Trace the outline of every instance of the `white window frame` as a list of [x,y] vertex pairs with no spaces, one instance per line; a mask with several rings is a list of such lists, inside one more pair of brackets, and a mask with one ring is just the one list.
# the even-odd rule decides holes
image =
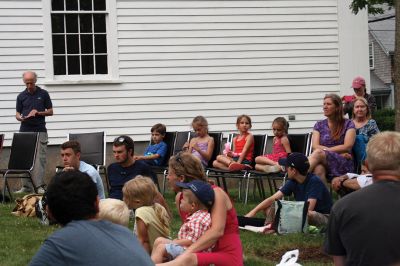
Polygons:
[[369,42],[369,69],[372,70],[374,69],[374,46],[373,42]]
[[81,84],[104,83],[120,83],[118,69],[118,56],[117,33],[116,1],[117,0],[106,0],[106,21],[107,43],[107,54],[108,74],[80,75],[54,75],[53,60],[52,38],[51,15],[51,0],[47,1],[42,1],[44,14],[43,15],[44,23],[43,27],[44,37],[45,69],[46,79],[44,82],[45,85]]

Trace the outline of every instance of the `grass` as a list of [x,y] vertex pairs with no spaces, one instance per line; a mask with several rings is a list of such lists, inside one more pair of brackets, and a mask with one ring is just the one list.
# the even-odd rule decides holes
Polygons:
[[[240,235],[244,251],[245,265],[257,266],[274,265],[279,263],[282,255],[287,251],[294,249],[300,249],[300,258],[298,262],[302,265],[331,265],[332,261],[322,251],[323,236],[319,235],[312,235],[296,234],[280,236],[276,235],[263,235],[241,230]],[[0,228],[2,228],[0,247],[0,266],[27,265],[42,243],[51,233],[59,228],[58,226],[42,226],[37,218],[28,218],[16,217],[11,214],[14,204],[0,204]],[[174,217],[172,225],[172,237],[176,237],[178,231],[181,224],[175,207],[173,204],[173,196],[171,193],[166,195],[166,199],[173,211]],[[238,214],[243,215],[256,205],[260,200],[251,198],[249,204],[245,205],[234,197],[235,205]]]

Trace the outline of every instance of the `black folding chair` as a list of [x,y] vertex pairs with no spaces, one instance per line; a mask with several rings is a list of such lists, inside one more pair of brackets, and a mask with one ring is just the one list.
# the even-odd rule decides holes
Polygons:
[[8,178],[25,178],[30,179],[33,185],[35,193],[37,193],[37,188],[34,183],[32,179],[32,171],[34,167],[35,163],[37,146],[38,141],[39,133],[35,132],[24,132],[20,133],[14,133],[12,143],[9,162],[7,169],[1,169],[0,174],[2,174],[4,179],[3,188],[3,204],[7,189],[12,202],[12,194],[8,182]]
[[[171,156],[177,154],[183,150],[183,147],[186,142],[189,141],[190,133],[189,131],[182,131],[180,132],[175,132],[175,136],[173,144],[171,147]],[[163,187],[162,192],[164,195],[166,188],[166,179],[168,174],[167,170],[168,170],[166,166],[163,177]]]
[[[288,134],[288,138],[290,143],[292,153],[293,152],[299,152],[305,154],[307,157],[311,152],[311,133],[307,133],[301,134]],[[275,193],[278,189],[278,185],[277,182],[280,181],[284,183],[286,180],[286,174],[281,172],[277,173],[267,173],[259,171],[250,171],[248,178],[253,178],[260,179],[262,184],[262,178],[267,178],[270,190],[271,195]],[[274,136],[268,136],[266,153],[271,152],[272,148],[272,141]]]
[[[228,187],[227,189],[226,179],[229,178],[234,178],[239,179],[239,200],[241,199],[242,181],[246,178],[248,174],[248,170],[238,171],[233,171],[223,170],[215,168],[208,168],[206,172],[207,177],[209,178],[213,178],[217,179],[218,184],[220,184],[220,177],[222,180],[223,188],[228,194]],[[265,134],[261,135],[254,135],[254,146],[253,155],[252,168],[255,165],[254,160],[255,157],[258,156],[261,151],[265,146],[266,136]],[[234,134],[232,134],[232,135],[228,137],[228,141],[231,142],[233,138]]]
[[0,134],[0,155],[1,153],[2,150],[5,137],[5,134]]

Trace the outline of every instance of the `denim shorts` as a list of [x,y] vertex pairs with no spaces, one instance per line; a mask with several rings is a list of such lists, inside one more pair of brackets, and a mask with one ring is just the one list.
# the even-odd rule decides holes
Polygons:
[[181,246],[177,244],[171,243],[165,245],[166,253],[167,251],[168,255],[172,257],[172,259],[174,259],[180,255],[184,253],[185,250],[186,249]]
[[[250,161],[246,159],[245,159],[240,163],[243,164],[251,165],[251,161]],[[232,157],[233,161],[237,162],[239,158],[240,157],[233,157],[233,159]]]

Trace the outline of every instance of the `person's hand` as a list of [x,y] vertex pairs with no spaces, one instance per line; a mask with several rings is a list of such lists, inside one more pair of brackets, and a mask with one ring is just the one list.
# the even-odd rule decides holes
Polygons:
[[185,143],[182,148],[183,151],[188,151],[189,147],[189,142],[185,142]]
[[226,154],[227,156],[232,158],[233,157],[233,153],[234,152],[230,151]]
[[349,153],[344,153],[342,154],[341,154],[345,159],[350,160],[352,159],[352,155]]
[[35,109],[32,109],[26,118],[33,117],[35,117],[38,113],[39,112]]
[[197,143],[197,142],[193,144],[192,148],[198,152],[200,152],[200,149]]
[[63,170],[63,171],[67,172],[70,171],[74,171],[75,170],[74,167],[70,166],[65,166]]
[[332,189],[335,191],[338,191],[341,187],[341,181],[344,179],[341,177],[334,177],[331,182]]

